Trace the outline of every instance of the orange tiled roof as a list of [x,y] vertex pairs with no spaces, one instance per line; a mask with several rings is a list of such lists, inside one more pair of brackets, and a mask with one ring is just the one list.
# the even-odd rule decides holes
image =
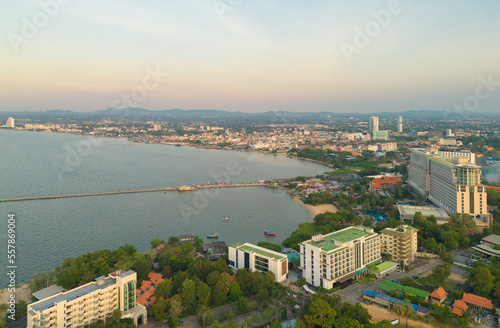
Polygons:
[[158,273],[150,272],[148,276],[148,277],[151,281],[151,282],[155,283],[160,279],[162,279],[162,274]]
[[155,287],[151,287],[148,289],[148,293],[149,291],[151,294],[155,294],[154,293],[156,289]]
[[237,279],[236,279],[235,275],[231,275],[230,277],[233,283],[237,283]]
[[385,177],[381,178],[374,178],[372,181],[372,183],[371,187],[377,189],[382,188],[382,185],[388,184],[395,185],[402,183],[402,181],[400,178],[396,177]]
[[152,296],[150,299],[151,303],[154,303],[152,304],[156,303],[156,296]]
[[147,298],[144,297],[144,296],[141,296],[137,297],[137,303],[138,303],[144,306],[147,306],[148,304]]
[[470,304],[484,308],[489,310],[493,309],[493,306],[492,301],[483,297],[472,294],[464,293],[463,296],[462,301],[463,301],[468,304]]
[[165,279],[160,279],[157,281],[157,285],[158,284],[165,281]]
[[454,307],[451,312],[452,313],[456,315],[461,317],[462,315],[463,317],[463,312],[460,308]]
[[143,298],[149,299],[153,294],[150,292],[148,291],[146,292],[142,295],[139,297],[145,297]]
[[142,290],[141,289],[137,289],[136,291],[136,295],[139,296],[142,292]]
[[437,299],[442,300],[446,297],[448,293],[441,287],[440,287],[436,289],[429,295],[432,297]]
[[468,306],[464,301],[460,300],[455,300],[454,304],[453,305],[454,308],[456,308],[466,311],[468,308]]
[[144,291],[150,287],[151,285],[151,281],[145,280],[144,280],[141,285],[140,289]]

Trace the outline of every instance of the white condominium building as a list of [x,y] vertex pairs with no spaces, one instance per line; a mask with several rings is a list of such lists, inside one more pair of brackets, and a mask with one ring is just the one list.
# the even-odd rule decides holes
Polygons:
[[477,218],[484,216],[488,216],[487,207],[487,200],[486,189],[481,183],[481,167],[475,164],[475,156],[467,152],[438,152],[434,150],[420,149],[412,149],[409,171],[408,185],[411,187],[425,199],[429,200],[446,211],[451,214],[455,213],[468,214]]
[[234,270],[243,269],[248,269],[252,271],[259,271],[264,273],[268,271],[272,271],[276,277],[275,281],[280,283],[284,281],[288,272],[288,259],[286,255],[266,248],[247,243],[244,244],[236,243],[228,247],[228,251],[229,267]]
[[349,279],[357,277],[367,271],[369,265],[380,263],[381,257],[381,240],[380,235],[376,234],[373,229],[361,226],[354,226],[324,235],[316,235],[300,244],[300,267],[306,282],[317,287],[321,286],[328,289],[332,289],[336,282],[343,282]]
[[14,118],[10,117],[9,117],[6,122],[6,127],[13,128],[15,127],[15,123],[13,122],[15,122]]
[[122,310],[122,318],[133,318],[135,325],[147,323],[147,311],[145,307],[136,303],[137,276],[135,271],[118,271],[111,274],[107,277],[102,276],[95,279],[94,281],[68,291],[59,293],[28,305],[27,312],[27,328],[47,327],[70,328],[82,327],[98,320],[103,320],[111,315],[116,308]]

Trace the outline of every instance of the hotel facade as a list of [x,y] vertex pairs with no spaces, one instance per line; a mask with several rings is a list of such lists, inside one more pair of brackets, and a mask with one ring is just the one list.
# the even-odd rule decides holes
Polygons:
[[401,225],[395,228],[386,228],[380,231],[382,242],[381,253],[391,254],[391,261],[393,261],[407,265],[414,262],[417,249],[417,237],[418,229],[412,227],[407,225]]
[[272,271],[276,277],[275,281],[279,283],[283,282],[286,279],[288,271],[288,259],[285,254],[270,250],[262,247],[247,243],[243,244],[237,243],[228,247],[228,251],[229,267],[235,271],[239,269],[248,269],[252,271],[259,271],[264,273],[268,271]]
[[420,149],[412,149],[409,171],[408,185],[423,198],[430,201],[450,214],[456,213],[463,214],[468,214],[475,218],[482,218],[489,227],[491,218],[487,211],[487,196],[485,187],[481,183],[481,167],[475,164],[475,156],[468,152],[439,152],[434,150]]
[[307,283],[317,287],[321,286],[328,289],[332,289],[336,282],[343,282],[349,279],[355,278],[367,271],[369,265],[376,265],[380,263],[381,259],[381,240],[380,235],[376,234],[373,229],[361,226],[354,226],[324,235],[316,235],[300,244],[300,267]]
[[112,314],[115,309],[120,309],[122,312],[122,318],[133,318],[135,325],[142,324],[147,322],[147,309],[136,301],[137,276],[135,271],[118,271],[111,274],[107,277],[102,276],[95,279],[94,281],[68,291],[59,293],[28,305],[27,312],[27,328],[41,328],[50,327],[71,328],[82,327],[90,324],[98,320],[104,320]]

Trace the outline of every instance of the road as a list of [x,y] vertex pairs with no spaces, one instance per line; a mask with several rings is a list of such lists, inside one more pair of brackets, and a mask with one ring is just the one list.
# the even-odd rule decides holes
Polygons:
[[377,279],[376,281],[372,281],[365,284],[361,284],[357,283],[351,285],[343,289],[338,290],[332,293],[333,294],[341,296],[343,301],[353,304],[357,303],[359,297],[363,291],[370,290],[375,290],[380,283],[381,283],[383,279],[390,280],[397,280],[406,277],[418,276],[420,277],[425,273],[432,271],[435,267],[443,263],[442,260],[431,260],[430,262],[419,267],[411,271],[407,272],[396,271],[388,275],[384,278]]

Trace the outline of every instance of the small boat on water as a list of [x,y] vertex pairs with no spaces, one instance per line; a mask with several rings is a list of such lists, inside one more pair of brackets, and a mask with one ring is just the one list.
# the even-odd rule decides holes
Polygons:
[[272,231],[268,229],[266,229],[265,231],[264,229],[264,234],[268,236],[277,236],[275,235],[277,234]]
[[218,238],[219,236],[219,234],[217,233],[210,233],[212,234],[208,234],[207,237],[208,238]]
[[227,217],[223,217],[222,220],[226,221],[230,219],[226,216]]
[[255,215],[253,214],[249,214],[249,217],[253,217]]

